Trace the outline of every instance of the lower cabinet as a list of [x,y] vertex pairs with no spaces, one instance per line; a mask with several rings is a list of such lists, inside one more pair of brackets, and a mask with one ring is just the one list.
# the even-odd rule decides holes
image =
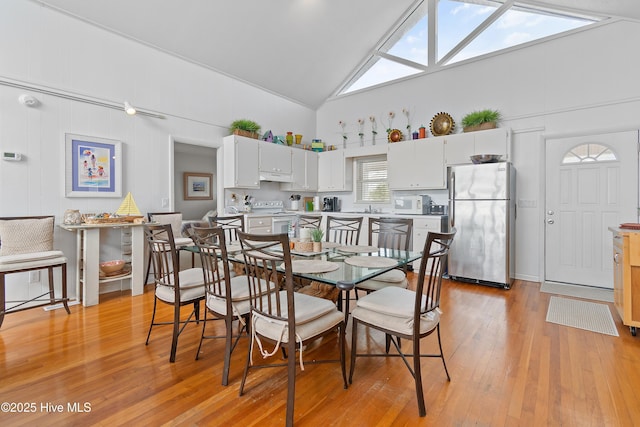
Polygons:
[[631,334],[636,336],[636,327],[640,326],[640,231],[632,231],[615,228],[611,228],[613,235],[613,263],[614,285],[614,304],[624,324],[630,327]]
[[245,219],[245,225],[247,233],[260,234],[272,234],[272,216],[247,216]]
[[[414,218],[413,225],[413,235],[412,250],[416,252],[421,252],[424,248],[425,243],[429,232],[441,232],[441,216],[425,216],[427,217]],[[418,260],[413,262],[413,267],[416,274],[419,272],[421,261]]]

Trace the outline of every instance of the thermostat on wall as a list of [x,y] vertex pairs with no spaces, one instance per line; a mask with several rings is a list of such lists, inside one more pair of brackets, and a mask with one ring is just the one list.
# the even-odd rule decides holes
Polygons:
[[20,161],[22,157],[20,153],[10,152],[2,152],[2,159],[5,160],[16,161]]

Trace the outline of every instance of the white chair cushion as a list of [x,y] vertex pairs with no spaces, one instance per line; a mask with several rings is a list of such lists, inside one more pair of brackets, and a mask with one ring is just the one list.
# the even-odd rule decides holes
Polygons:
[[[180,290],[180,296],[181,302],[185,302],[195,300],[204,297],[205,293],[203,272],[201,268],[190,268],[179,272]],[[175,298],[174,287],[160,285],[156,287],[156,297],[166,302],[171,303],[175,303]],[[173,277],[171,274],[169,283],[173,283]]]
[[182,213],[177,213],[173,214],[157,214],[151,216],[151,221],[156,222],[160,224],[170,224],[174,238],[176,239],[181,236],[182,226]]
[[[411,335],[413,332],[413,318],[416,293],[410,290],[392,286],[374,292],[359,299],[356,306],[351,315],[358,320],[396,332],[405,335]],[[440,314],[440,310],[434,310],[421,317],[420,334],[428,332],[433,329],[438,325]],[[423,296],[423,308],[426,303],[426,297]]]
[[180,237],[180,235],[178,235],[174,234],[174,241],[176,248],[179,248],[185,246],[194,246],[195,244],[191,238],[184,237]]
[[0,272],[4,272],[20,270],[43,268],[53,265],[58,265],[66,263],[67,260],[62,251],[45,251],[43,252],[26,253],[14,255],[0,256]]
[[[344,314],[338,311],[334,303],[328,300],[308,295],[297,293],[294,292],[296,316],[296,332],[300,339],[305,340],[330,329],[334,327],[344,320]],[[288,343],[288,328],[287,323],[273,319],[267,319],[260,317],[255,320],[254,326],[257,333],[272,340],[276,341],[280,340],[284,343]],[[286,291],[281,291],[280,300],[286,302]],[[286,318],[286,306],[283,315]]]
[[[232,306],[234,307],[234,315],[242,315],[248,313],[250,310],[249,288],[247,280],[247,276],[236,276],[231,279]],[[226,315],[226,301],[224,298],[208,295],[206,304],[210,310],[221,315]],[[271,291],[276,290],[276,284],[270,281],[268,286],[267,281],[261,280],[260,285],[263,291],[267,291],[267,285]]]
[[49,218],[35,219],[26,219],[0,220],[0,256],[12,255],[25,253],[53,251],[53,231],[54,217]]
[[394,269],[384,273],[372,279],[370,279],[356,285],[356,288],[369,290],[372,291],[378,290],[390,286],[394,286],[404,288],[408,288],[408,281],[404,272],[398,269]]

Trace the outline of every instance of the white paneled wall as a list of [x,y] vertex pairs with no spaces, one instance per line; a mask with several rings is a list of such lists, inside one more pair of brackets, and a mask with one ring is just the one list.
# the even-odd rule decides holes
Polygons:
[[[629,50],[629,41],[640,39],[640,23],[619,21],[555,38],[544,43],[534,44],[479,60],[473,60],[436,72],[406,79],[401,82],[363,91],[329,101],[317,111],[318,136],[331,144],[341,145],[339,119],[349,123],[349,141],[357,143],[357,119],[375,115],[378,120],[378,144],[384,140],[388,111],[395,111],[394,127],[404,129],[407,123],[401,109],[408,108],[411,112],[412,127],[428,126],[432,117],[439,112],[449,112],[456,122],[456,132],[460,131],[461,116],[471,111],[485,108],[500,109],[505,119],[501,125],[513,129],[512,153],[517,171],[518,199],[536,202],[536,208],[519,208],[517,225],[516,278],[539,281],[543,274],[544,157],[544,138],[550,135],[596,134],[602,131],[640,129],[640,88],[637,71],[640,67],[640,57]],[[370,143],[370,124],[368,119],[365,126],[366,140]]]
[[[15,88],[0,84],[0,150],[21,152],[25,159],[20,162],[0,161],[0,216],[55,214],[58,225],[65,209],[74,208],[84,212],[112,212],[122,203],[120,198],[66,198],[64,193],[65,151],[65,132],[123,141],[123,194],[131,191],[142,212],[169,210],[161,205],[162,198],[173,199],[172,140],[195,141],[210,147],[220,146],[222,137],[228,134],[226,127],[237,118],[249,118],[278,133],[293,130],[312,138],[315,131],[315,111],[247,84],[136,43],[41,6],[36,2],[20,0],[4,0],[0,17],[0,80],[23,83],[27,85],[120,104],[126,100],[140,109],[160,113],[167,118],[159,119],[141,115],[129,116],[122,111]],[[55,246],[65,252],[72,267],[75,263],[75,234],[57,229]],[[26,278],[11,278],[7,290],[10,298],[23,291]],[[18,103],[18,96],[27,92],[40,100],[39,108],[28,108]],[[69,267],[69,284],[75,283],[74,269]],[[108,247],[104,257],[110,256]]]

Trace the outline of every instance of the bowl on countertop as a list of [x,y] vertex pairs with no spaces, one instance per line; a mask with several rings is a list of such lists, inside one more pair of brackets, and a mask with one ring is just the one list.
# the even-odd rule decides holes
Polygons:
[[124,268],[125,262],[124,260],[111,260],[113,261],[109,261],[101,262],[99,265],[101,271],[105,274],[112,274],[120,271]]
[[502,157],[502,155],[490,154],[481,154],[477,155],[469,156],[473,164],[492,163],[499,162]]

